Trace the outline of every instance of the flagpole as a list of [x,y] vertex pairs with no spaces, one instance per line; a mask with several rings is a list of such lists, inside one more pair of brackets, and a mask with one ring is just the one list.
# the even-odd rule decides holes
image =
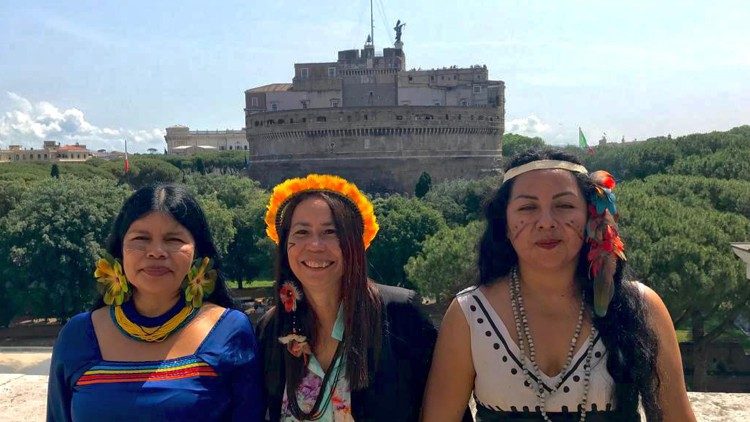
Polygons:
[[124,169],[124,173],[128,173],[130,169],[130,167],[128,157],[127,140],[126,138],[124,139],[125,145],[125,156]]

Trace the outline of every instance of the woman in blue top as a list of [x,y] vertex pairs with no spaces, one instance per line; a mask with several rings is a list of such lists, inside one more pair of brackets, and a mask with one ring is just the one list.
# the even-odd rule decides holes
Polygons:
[[180,185],[158,185],[140,189],[126,201],[114,223],[107,247],[108,254],[97,262],[95,274],[102,296],[93,310],[73,317],[62,330],[53,351],[49,382],[47,421],[141,420],[220,421],[231,420],[260,421],[263,408],[256,340],[249,319],[236,308],[222,277],[218,253],[213,243],[204,213],[194,198]]

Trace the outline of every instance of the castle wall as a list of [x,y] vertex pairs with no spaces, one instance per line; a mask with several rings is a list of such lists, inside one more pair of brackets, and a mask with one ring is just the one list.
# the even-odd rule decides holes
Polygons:
[[410,157],[384,156],[360,157],[339,157],[283,159],[256,161],[251,159],[248,173],[250,177],[260,182],[263,187],[270,188],[288,178],[295,177],[302,177],[310,173],[322,173],[339,175],[351,181],[368,193],[412,193],[421,173],[425,171],[429,173],[434,183],[459,178],[472,179],[497,174],[501,165],[499,153],[495,155],[477,155],[455,156],[429,155]]
[[422,151],[462,151],[466,150],[489,151],[499,154],[504,127],[502,117],[505,111],[501,108],[485,107],[433,107],[364,107],[340,109],[335,108],[250,114],[246,115],[247,138],[252,157],[259,158],[284,155],[292,156],[296,155],[379,152],[416,153]]
[[458,178],[475,178],[499,172],[501,156],[501,140],[504,129],[502,108],[486,107],[425,107],[363,107],[340,109],[301,110],[270,113],[247,114],[246,118],[248,141],[251,153],[250,176],[268,188],[289,177],[302,176],[311,172],[334,173],[352,180],[365,190],[372,192],[412,192],[421,172],[428,172],[435,182]]

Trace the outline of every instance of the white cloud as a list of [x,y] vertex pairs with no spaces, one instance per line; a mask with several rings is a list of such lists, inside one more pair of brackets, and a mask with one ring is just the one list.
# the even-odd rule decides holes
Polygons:
[[506,121],[506,133],[514,133],[531,137],[539,136],[544,138],[543,134],[549,130],[549,125],[544,123],[540,118],[535,115],[531,115],[524,118],[516,118]]
[[129,150],[139,152],[152,147],[161,150],[164,146],[164,130],[159,128],[147,129],[131,129],[99,127],[86,120],[84,112],[76,108],[62,109],[46,101],[33,102],[15,93],[8,92],[7,96],[11,101],[11,109],[0,113],[0,145],[18,144],[28,147],[39,148],[43,140],[53,140],[64,144],[77,142],[86,145],[91,149],[124,150],[124,138],[130,143]]

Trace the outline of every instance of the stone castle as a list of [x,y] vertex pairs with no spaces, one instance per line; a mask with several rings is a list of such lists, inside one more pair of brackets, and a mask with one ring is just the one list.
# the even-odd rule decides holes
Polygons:
[[168,127],[166,138],[169,154],[192,153],[201,150],[247,150],[250,164],[249,175],[267,188],[287,178],[313,172],[337,174],[350,179],[367,192],[412,192],[421,173],[426,172],[436,181],[457,178],[474,178],[497,172],[500,165],[505,112],[504,82],[489,79],[487,66],[455,67],[427,70],[406,70],[403,46],[398,32],[394,48],[386,48],[378,55],[369,39],[362,50],[339,50],[337,61],[313,63],[295,63],[293,83],[277,83],[249,89],[245,93],[245,128],[240,131],[191,131],[185,126]]

